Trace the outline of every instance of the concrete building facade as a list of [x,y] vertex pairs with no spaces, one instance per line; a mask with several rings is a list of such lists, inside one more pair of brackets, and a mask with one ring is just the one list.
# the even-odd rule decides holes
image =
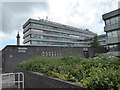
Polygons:
[[58,23],[46,20],[40,19],[41,20],[29,19],[23,26],[24,32],[23,30],[24,37],[23,35],[24,42],[22,42],[26,45],[30,45],[47,46],[82,46],[80,47],[90,46],[89,43],[90,42],[84,42],[84,39],[94,37],[95,34],[96,36],[96,34],[86,29],[85,30],[76,28],[71,26],[65,25]]
[[99,42],[101,46],[106,47],[107,46],[106,41],[106,34],[100,34],[102,35],[98,35],[98,42]]
[[112,11],[103,15],[103,19],[105,23],[104,31],[105,31],[107,36],[106,41],[108,42],[106,42],[108,46],[109,52],[107,53],[112,54],[116,56],[119,56],[120,58],[120,7],[119,9]]

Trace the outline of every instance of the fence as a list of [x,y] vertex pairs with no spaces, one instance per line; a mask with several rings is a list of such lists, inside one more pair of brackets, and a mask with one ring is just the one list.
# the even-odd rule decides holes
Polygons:
[[[18,72],[18,73],[5,73],[5,74],[1,74],[2,75],[2,88],[10,88],[12,86],[16,84],[17,88],[21,88],[24,89],[24,74],[22,72]],[[7,86],[4,85],[7,84]],[[9,86],[7,87],[7,86]]]

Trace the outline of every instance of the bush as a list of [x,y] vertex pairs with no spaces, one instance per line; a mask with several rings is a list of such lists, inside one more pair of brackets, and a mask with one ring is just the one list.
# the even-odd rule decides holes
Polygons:
[[83,86],[86,86],[92,89],[97,90],[95,89],[100,89],[104,90],[113,89],[117,90],[119,88],[120,90],[120,87],[118,87],[120,84],[120,71],[118,70],[116,71],[112,69],[100,68],[94,68],[93,66],[91,73],[90,71],[89,76],[82,78],[84,79],[80,81],[85,85]]
[[115,57],[104,54],[99,54],[101,55],[98,55],[94,58],[88,58],[78,57],[68,56],[59,58],[55,57],[37,57],[27,61],[22,62],[17,66],[20,68],[25,69],[31,71],[43,73],[48,76],[54,77],[62,79],[73,82],[77,84],[85,86],[91,89],[116,89],[114,90],[120,89],[120,59]]

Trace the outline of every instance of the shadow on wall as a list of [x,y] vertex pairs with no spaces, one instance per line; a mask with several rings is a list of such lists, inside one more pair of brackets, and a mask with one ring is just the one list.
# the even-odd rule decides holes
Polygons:
[[25,80],[24,79],[25,83],[25,88],[76,88],[77,89],[78,88],[80,90],[89,90],[85,87],[79,86],[67,81],[60,79],[46,76],[42,74],[29,71],[24,70],[17,68],[16,67],[15,72],[23,72],[25,77],[24,76]]

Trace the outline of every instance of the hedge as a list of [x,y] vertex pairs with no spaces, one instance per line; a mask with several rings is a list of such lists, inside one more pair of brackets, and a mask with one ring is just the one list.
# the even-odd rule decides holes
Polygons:
[[120,88],[120,58],[115,57],[105,54],[99,54],[98,56],[97,54],[95,58],[84,58],[79,56],[75,56],[57,57],[36,57],[26,61],[19,63],[18,67],[23,69],[35,72],[39,72],[44,74],[45,75],[52,77],[54,77],[69,81],[73,82],[78,85],[87,87],[94,90],[98,89],[107,90],[105,89],[119,90]]

